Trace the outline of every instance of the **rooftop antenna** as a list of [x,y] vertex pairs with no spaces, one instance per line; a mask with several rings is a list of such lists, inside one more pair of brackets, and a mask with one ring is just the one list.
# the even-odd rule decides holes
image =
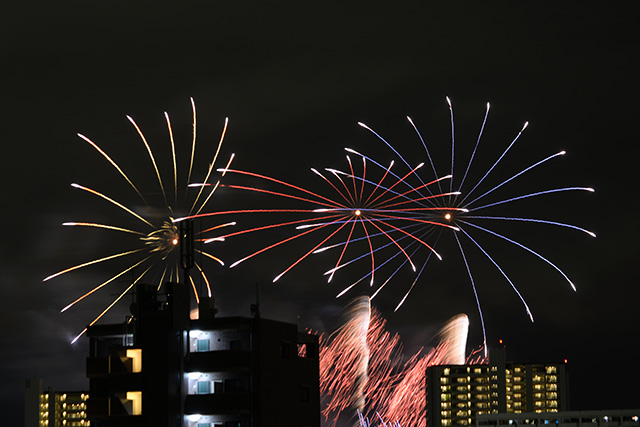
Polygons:
[[193,226],[193,220],[186,220],[179,223],[179,244],[181,264],[183,271],[185,284],[189,285],[189,271],[194,265],[194,249]]

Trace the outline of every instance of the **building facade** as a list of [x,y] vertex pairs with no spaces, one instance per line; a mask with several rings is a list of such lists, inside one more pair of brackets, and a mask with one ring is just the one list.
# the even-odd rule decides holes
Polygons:
[[634,410],[600,410],[578,411],[567,411],[528,413],[488,414],[478,415],[476,419],[476,426],[489,427],[524,425],[532,427],[553,425],[557,427],[640,427],[640,409]]
[[51,388],[43,390],[43,381],[40,379],[31,379],[26,381],[25,388],[25,427],[83,427],[91,425],[87,413],[87,401],[90,395],[85,391],[57,391]]
[[119,325],[96,325],[87,331],[91,344],[91,353],[87,365],[91,397],[88,403],[88,412],[94,426],[146,426],[150,425],[190,427],[255,427],[275,425],[297,427],[320,427],[318,336],[297,331],[296,325],[261,318],[257,315],[248,318],[240,317],[218,318],[205,300],[201,301],[198,320],[190,320],[187,286],[172,285],[164,301],[154,290],[139,286],[131,320]]
[[488,364],[456,365],[431,366],[427,370],[427,415],[429,427],[447,427],[475,424],[477,416],[487,414],[519,413],[530,412],[534,413],[555,412],[568,410],[568,390],[565,364],[538,364],[506,362],[504,348],[491,351]]

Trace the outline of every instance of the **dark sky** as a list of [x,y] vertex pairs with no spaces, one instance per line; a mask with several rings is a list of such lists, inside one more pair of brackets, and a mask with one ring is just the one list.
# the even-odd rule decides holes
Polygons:
[[[590,2],[452,2],[439,6],[418,2],[362,2],[334,3],[197,1],[185,2],[96,2],[62,1],[13,6],[0,16],[0,79],[4,244],[0,261],[0,317],[3,328],[0,361],[0,400],[12,423],[20,426],[24,379],[38,376],[57,389],[89,387],[83,376],[88,343],[67,344],[114,297],[115,291],[106,292],[61,315],[59,310],[109,273],[99,268],[80,271],[42,284],[42,278],[71,265],[105,255],[115,240],[59,225],[64,221],[109,219],[103,205],[68,185],[73,182],[97,188],[123,200],[133,200],[115,171],[75,133],[85,133],[144,180],[149,178],[148,159],[126,115],[134,117],[152,142],[168,145],[163,111],[169,112],[183,142],[189,143],[190,96],[198,107],[198,141],[210,154],[226,117],[231,118],[222,158],[234,151],[236,168],[262,173],[321,191],[327,190],[308,169],[346,168],[344,146],[368,152],[385,165],[393,158],[392,152],[356,123],[365,122],[413,160],[420,144],[405,118],[409,114],[427,137],[445,172],[450,148],[449,112],[445,97],[452,98],[456,120],[456,155],[469,157],[488,101],[491,105],[483,154],[477,162],[488,168],[527,120],[530,125],[503,163],[505,177],[563,148],[568,154],[522,179],[508,194],[569,186],[594,186],[594,194],[569,193],[528,201],[517,214],[573,223],[597,233],[597,240],[575,231],[514,225],[506,231],[556,262],[577,284],[576,294],[550,266],[524,252],[487,239],[486,247],[510,273],[532,309],[536,322],[531,324],[513,290],[478,251],[468,251],[483,305],[489,343],[504,339],[509,360],[569,362],[573,409],[637,408],[640,397],[637,390],[638,277],[635,271],[638,231],[632,216],[639,206],[633,192],[636,182],[638,84],[631,65],[638,62],[636,25],[627,6]],[[347,282],[339,276],[328,286],[320,276],[336,259],[321,256],[303,263],[275,285],[270,282],[294,255],[312,247],[293,244],[229,270],[211,266],[210,274],[221,315],[247,315],[256,282],[262,285],[262,315],[322,330],[332,330],[349,297],[333,299]],[[453,241],[442,242],[443,263],[427,271],[401,311],[392,312],[412,277],[400,276],[374,301],[394,332],[400,333],[409,353],[432,343],[432,333],[450,317],[463,311],[471,317],[469,348],[481,344],[481,330],[471,288]],[[253,238],[221,243],[216,252],[228,263],[270,241],[257,234]],[[106,321],[121,321],[129,303],[124,300]],[[237,196],[223,191],[216,203],[238,202]],[[369,292],[365,287],[356,289],[352,296]]]

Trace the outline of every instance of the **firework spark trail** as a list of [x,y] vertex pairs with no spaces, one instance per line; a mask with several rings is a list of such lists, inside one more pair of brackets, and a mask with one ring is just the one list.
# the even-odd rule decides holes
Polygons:
[[321,379],[320,391],[325,397],[330,396],[327,406],[322,412],[327,420],[332,413],[336,414],[333,423],[337,422],[339,415],[348,408],[352,408],[362,412],[365,401],[364,391],[366,386],[369,357],[369,351],[367,341],[371,312],[370,304],[368,298],[361,298],[353,301],[348,308],[348,317],[346,323],[332,335],[330,344],[321,347],[320,356],[320,375]]
[[[171,152],[173,184],[174,204],[170,205],[160,168],[150,144],[137,123],[129,115],[127,118],[137,132],[145,148],[154,170],[156,179],[161,191],[164,204],[159,206],[153,206],[115,160],[93,141],[82,134],[78,134],[79,138],[86,142],[98,152],[110,164],[135,192],[142,202],[152,211],[162,211],[161,220],[155,215],[137,213],[131,208],[99,191],[74,183],[72,187],[85,191],[103,200],[127,214],[127,219],[133,217],[144,224],[144,230],[92,222],[66,222],[62,225],[105,230],[137,236],[133,244],[138,247],[76,265],[60,271],[47,277],[42,281],[48,281],[69,272],[113,260],[138,256],[138,258],[117,274],[93,288],[62,309],[66,310],[125,274],[131,272],[136,268],[140,268],[144,271],[101,313],[89,325],[93,325],[111,309],[133,286],[144,278],[157,264],[162,271],[158,285],[159,290],[165,277],[180,282],[178,254],[176,253],[181,239],[179,228],[173,221],[181,183],[173,130],[169,115],[164,113],[168,132]],[[212,195],[218,187],[219,180],[214,184],[209,181],[227,129],[228,119],[225,119],[223,131],[213,160],[209,165],[204,181],[194,186],[200,187],[190,209],[186,206],[185,214],[200,213],[207,205]],[[184,189],[184,199],[185,205],[189,196],[187,190],[194,185],[190,182],[196,153],[196,114],[194,101],[191,99],[193,118],[193,131],[188,172]],[[211,285],[200,263],[194,263],[209,295],[211,295]],[[222,264],[222,260],[207,252],[195,248],[196,252],[207,258]],[[189,275],[188,279],[194,290],[195,297],[198,298],[197,291],[193,278]],[[209,230],[234,225],[232,222],[213,227]],[[85,332],[86,328],[72,341],[74,342]],[[203,198],[204,189],[210,187]]]
[[402,425],[421,427],[426,426],[426,414],[425,410],[426,394],[426,370],[428,366],[447,364],[462,364],[467,363],[466,350],[466,345],[469,323],[466,315],[460,314],[448,320],[438,334],[439,342],[437,346],[423,355],[419,352],[413,356],[406,362],[400,375],[400,381],[395,386],[393,395],[387,400],[380,402],[381,407],[379,411],[383,419],[394,420]]
[[[436,347],[425,353],[421,350],[403,363],[402,345],[399,336],[386,331],[386,321],[377,310],[370,308],[370,298],[360,297],[350,306],[345,323],[330,337],[321,336],[320,365],[320,378],[324,417],[334,425],[342,418],[353,416],[353,402],[360,402],[364,398],[364,405],[359,405],[358,412],[360,420],[377,418],[408,426],[424,426],[426,422],[425,406],[426,392],[426,367],[438,364],[464,364],[472,360],[479,364],[485,360],[475,352],[465,358],[465,349],[469,324],[467,316],[463,314],[454,317],[447,322],[437,335],[439,342]],[[361,388],[363,375],[361,369],[364,358],[368,360],[364,393]],[[366,326],[366,349],[362,342],[362,333]]]
[[[415,214],[435,221],[442,220],[460,228],[454,231],[467,271],[475,297],[482,325],[486,351],[486,336],[482,311],[479,301],[476,285],[464,248],[468,242],[458,239],[458,235],[463,236],[482,252],[500,272],[521,300],[529,317],[533,322],[533,317],[525,300],[504,270],[479,241],[471,236],[470,231],[478,229],[514,244],[542,260],[551,266],[563,276],[575,291],[575,285],[559,267],[533,250],[509,237],[493,232],[474,223],[483,220],[516,221],[550,225],[577,230],[595,237],[594,233],[583,228],[570,224],[536,218],[521,218],[507,215],[479,216],[478,211],[548,194],[582,191],[593,192],[591,187],[564,187],[529,193],[511,197],[496,196],[496,190],[501,189],[515,180],[555,158],[565,155],[564,150],[534,163],[499,183],[491,186],[479,196],[473,195],[483,183],[488,183],[488,179],[522,135],[528,125],[527,121],[499,157],[485,172],[481,173],[481,178],[474,184],[469,184],[467,180],[484,132],[489,110],[488,104],[474,148],[461,179],[451,178],[450,194],[454,189],[458,190],[451,200],[442,198],[429,199],[423,198],[424,202],[434,207],[456,208],[456,211],[444,209],[444,215],[435,210]],[[455,168],[455,130],[452,103],[447,97],[451,121],[451,175],[459,168]],[[435,178],[438,179],[438,174],[432,157],[424,138],[411,118],[407,117],[424,148]],[[398,150],[379,134],[366,125],[359,123],[394,152],[410,170],[411,167]],[[420,194],[420,186],[404,181],[409,191],[414,191],[413,195]],[[490,194],[499,199],[494,201],[483,202]],[[367,157],[368,161],[383,169],[380,164]],[[472,188],[468,191],[464,191],[465,184]],[[408,297],[408,292],[402,301]],[[420,182],[425,182],[419,177]],[[442,228],[436,230],[441,232]]]
[[[371,422],[369,418],[364,416],[360,413],[358,413],[359,423],[360,421],[360,427],[374,427],[375,425]],[[379,422],[378,427],[400,427],[402,426],[398,423],[385,422],[379,414],[375,414]]]
[[[333,196],[324,195],[281,180],[257,173],[226,168],[218,171],[261,180],[266,183],[276,184],[284,189],[278,191],[266,188],[233,184],[223,184],[228,188],[265,194],[283,199],[313,205],[310,209],[289,208],[275,209],[249,209],[199,214],[176,219],[174,223],[189,219],[234,213],[244,213],[248,214],[265,213],[299,214],[305,218],[244,229],[218,237],[224,239],[243,234],[295,225],[296,233],[249,254],[231,264],[233,267],[273,248],[310,234],[322,231],[327,233],[323,239],[310,250],[290,263],[273,281],[276,281],[311,254],[321,252],[331,247],[343,247],[333,268],[328,274],[331,282],[336,271],[350,263],[341,263],[347,252],[347,247],[358,241],[366,242],[366,253],[371,260],[370,285],[373,285],[374,274],[379,267],[376,262],[376,254],[382,245],[378,241],[390,243],[402,254],[411,267],[415,267],[404,247],[399,243],[403,238],[426,247],[440,258],[431,245],[414,234],[404,231],[406,224],[419,223],[426,226],[456,228],[442,221],[434,221],[419,217],[415,213],[432,210],[455,209],[451,207],[432,207],[416,204],[416,200],[421,201],[423,197],[415,198],[412,193],[417,192],[415,188],[399,192],[393,189],[412,176],[421,165],[413,168],[403,176],[396,176],[390,172],[392,165],[385,167],[381,178],[373,180],[368,176],[366,159],[362,157],[362,175],[356,175],[356,166],[347,155],[349,173],[327,168],[324,174],[315,169],[311,169],[314,174],[320,177],[331,189]],[[328,243],[342,228],[347,235],[338,245]],[[435,180],[418,186],[418,190],[426,188],[439,180]],[[427,196],[431,198],[444,197],[446,193]],[[395,181],[385,184],[394,175]]]

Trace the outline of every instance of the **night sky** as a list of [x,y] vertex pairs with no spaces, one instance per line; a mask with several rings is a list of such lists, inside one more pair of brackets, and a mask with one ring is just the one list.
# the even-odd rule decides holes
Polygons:
[[[167,159],[168,139],[163,111],[171,116],[178,145],[190,145],[191,97],[196,100],[199,142],[203,155],[195,161],[202,171],[215,149],[226,116],[230,121],[219,164],[235,153],[235,168],[268,175],[321,192],[329,190],[309,169],[347,169],[344,146],[366,153],[386,165],[397,156],[357,122],[364,122],[387,139],[414,164],[424,160],[420,143],[405,117],[410,115],[425,137],[443,175],[450,166],[449,96],[453,104],[456,128],[456,157],[461,169],[472,150],[489,101],[492,107],[476,163],[479,172],[492,165],[525,123],[530,124],[496,171],[493,184],[562,149],[568,154],[522,177],[503,193],[505,197],[553,188],[572,186],[595,187],[596,193],[572,192],[536,198],[501,213],[568,222],[597,233],[596,240],[578,231],[531,224],[510,224],[500,230],[535,249],[561,267],[579,288],[575,293],[555,270],[531,254],[484,236],[483,244],[515,282],[533,312],[535,323],[530,322],[516,294],[483,254],[469,246],[467,256],[474,272],[490,345],[504,340],[510,361],[568,363],[572,409],[628,409],[640,406],[638,355],[638,276],[635,268],[639,227],[632,216],[639,207],[633,190],[637,182],[637,80],[631,64],[638,63],[636,22],[630,7],[596,2],[452,2],[439,6],[418,2],[355,2],[335,3],[197,1],[185,2],[95,2],[63,1],[14,5],[0,15],[2,180],[4,239],[0,260],[1,318],[0,400],[7,425],[21,425],[24,381],[35,376],[56,389],[87,389],[83,365],[89,350],[85,339],[72,346],[68,342],[123,289],[123,281],[60,315],[60,308],[124,267],[118,263],[82,270],[42,283],[43,278],[64,268],[126,249],[109,233],[60,226],[65,221],[117,221],[125,216],[70,185],[73,181],[100,190],[123,202],[139,203],[117,172],[76,133],[87,135],[118,161],[147,192],[159,191],[144,148],[125,115],[135,118],[161,159]],[[261,315],[326,332],[335,329],[350,298],[371,292],[363,283],[339,300],[333,297],[365,270],[347,272],[328,285],[321,274],[334,265],[335,255],[311,257],[273,285],[273,278],[315,243],[308,241],[288,244],[231,269],[206,264],[221,315],[248,315],[256,284],[261,286]],[[434,344],[434,334],[453,314],[466,313],[471,320],[468,348],[478,348],[483,338],[472,289],[451,234],[438,245],[445,260],[430,264],[402,309],[393,312],[414,276],[400,273],[372,303],[388,321],[388,329],[401,335],[407,355]],[[258,233],[216,244],[214,252],[228,264],[273,241],[271,235]],[[275,206],[270,198],[225,189],[214,196],[214,208]],[[119,323],[127,312],[130,298],[125,298],[104,320]],[[243,216],[236,221],[267,223],[274,218]]]

